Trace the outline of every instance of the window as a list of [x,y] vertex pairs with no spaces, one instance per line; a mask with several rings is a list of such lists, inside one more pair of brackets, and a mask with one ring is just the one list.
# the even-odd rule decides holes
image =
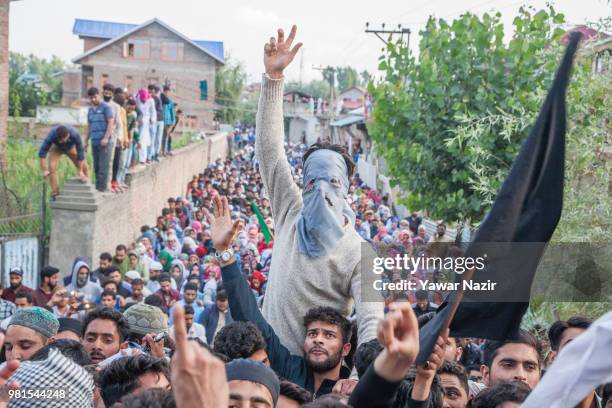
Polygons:
[[108,74],[101,74],[101,86],[99,87],[103,87],[108,81]]
[[131,39],[124,42],[123,47],[123,55],[125,58],[142,59],[148,59],[150,52],[150,42],[147,40],[135,39]]
[[207,81],[205,80],[201,80],[200,83],[200,100],[207,100],[208,98]]
[[161,43],[161,59],[164,61],[183,61],[183,48],[184,44],[179,42],[165,41]]

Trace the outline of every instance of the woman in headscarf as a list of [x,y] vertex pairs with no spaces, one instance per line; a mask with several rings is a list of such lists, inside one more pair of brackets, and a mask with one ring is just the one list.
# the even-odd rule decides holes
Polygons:
[[196,234],[201,233],[202,233],[202,226],[200,222],[198,221],[193,221],[191,224],[191,226],[196,233]]
[[376,234],[373,239],[374,241],[379,242],[377,241],[382,241],[385,236],[387,236],[388,231],[387,228],[381,225],[378,229],[378,230]]
[[186,280],[188,276],[188,272],[184,265],[182,261],[177,259],[171,262],[170,271],[171,276],[175,280],[177,288],[180,290],[182,290],[183,285]]
[[159,260],[163,267],[163,271],[165,272],[169,272],[173,261],[174,261],[174,257],[167,251],[166,250],[162,250],[159,254]]
[[178,240],[178,239],[177,235],[172,233],[168,233],[165,242],[165,246],[164,251],[170,254],[173,258],[179,256],[182,248]]
[[266,278],[262,272],[255,270],[249,279],[250,285],[252,291],[255,295],[257,297],[261,296],[263,293],[263,284],[265,283],[266,279]]
[[203,289],[204,297],[205,300],[204,303],[206,305],[214,304],[216,297],[217,285],[218,277],[220,277],[221,272],[219,266],[210,262],[204,269],[204,281],[205,281]]
[[150,154],[152,150],[151,141],[151,133],[155,128],[157,120],[157,116],[154,99],[152,98],[147,89],[143,88],[137,92],[136,99],[137,107],[141,113],[140,122],[140,127],[139,131],[140,137],[138,155],[138,159],[141,164],[148,163],[150,162]]

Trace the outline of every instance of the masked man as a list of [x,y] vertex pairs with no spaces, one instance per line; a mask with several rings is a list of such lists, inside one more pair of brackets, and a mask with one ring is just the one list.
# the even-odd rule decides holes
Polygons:
[[271,38],[264,51],[265,74],[263,80],[257,118],[256,158],[271,206],[275,231],[275,254],[272,260],[263,314],[292,354],[301,354],[305,331],[301,318],[314,306],[323,305],[336,309],[346,315],[350,313],[354,302],[356,307],[359,343],[375,338],[378,319],[383,317],[382,304],[361,302],[360,256],[362,240],[354,228],[355,216],[347,202],[349,180],[355,166],[350,157],[341,146],[322,143],[312,146],[304,156],[304,191],[300,190],[293,177],[283,146],[283,71],[294,58],[301,44],[291,48],[296,32],[295,25],[286,41],[282,30],[278,30],[278,39]]
[[76,258],[73,267],[70,285],[66,288],[70,291],[76,291],[83,296],[83,301],[95,303],[102,293],[102,289],[98,283],[90,280],[91,271],[87,263],[81,258]]

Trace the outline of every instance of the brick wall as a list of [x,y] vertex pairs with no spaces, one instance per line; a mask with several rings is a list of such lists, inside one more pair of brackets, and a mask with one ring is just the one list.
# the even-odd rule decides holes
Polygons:
[[0,0],[0,166],[5,158],[5,149],[7,134],[7,128],[9,93],[9,78],[8,73],[9,45],[8,41],[9,31],[9,0]]
[[[227,134],[221,133],[175,151],[174,155],[163,159],[157,164],[140,169],[131,174],[128,183],[131,187],[123,194],[100,194],[90,189],[91,193],[76,193],[72,200],[60,197],[52,205],[52,226],[51,231],[49,263],[61,269],[62,276],[68,274],[75,256],[85,256],[96,265],[99,254],[103,252],[114,252],[114,248],[121,243],[128,245],[140,236],[140,227],[144,225],[154,226],[169,197],[184,196],[187,183],[194,175],[202,172],[210,160],[228,157]],[[91,194],[91,201],[87,200],[87,194]],[[81,204],[88,202],[93,204]]]
[[83,38],[84,42],[83,43],[84,49],[83,47],[83,52],[86,52],[91,49],[96,47],[101,44],[107,41],[107,39],[93,38]]

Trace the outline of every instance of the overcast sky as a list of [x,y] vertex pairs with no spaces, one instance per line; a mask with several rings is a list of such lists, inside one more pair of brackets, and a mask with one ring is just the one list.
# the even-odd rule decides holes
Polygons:
[[[526,4],[541,8],[547,4],[545,0],[376,0],[308,0],[304,1],[286,0],[228,0],[222,1],[188,0],[23,0],[11,3],[10,18],[10,50],[47,57],[55,54],[68,61],[82,52],[82,41],[71,33],[75,18],[91,19],[139,24],[152,18],[157,17],[192,39],[224,41],[226,53],[245,64],[250,81],[257,81],[263,69],[262,54],[263,44],[278,27],[284,27],[288,31],[292,23],[298,24],[298,40],[305,44],[286,76],[298,80],[302,64],[302,79],[320,78],[320,73],[311,67],[321,65],[350,65],[360,70],[375,71],[383,42],[371,34],[364,33],[365,22],[377,27],[384,22],[389,26],[395,26],[399,23],[413,31],[411,42],[414,47],[417,43],[419,31],[429,15],[450,19],[468,10],[479,14],[497,9],[502,12],[507,30],[520,4]],[[558,0],[552,2],[571,24],[581,24],[612,14],[608,0]]]

